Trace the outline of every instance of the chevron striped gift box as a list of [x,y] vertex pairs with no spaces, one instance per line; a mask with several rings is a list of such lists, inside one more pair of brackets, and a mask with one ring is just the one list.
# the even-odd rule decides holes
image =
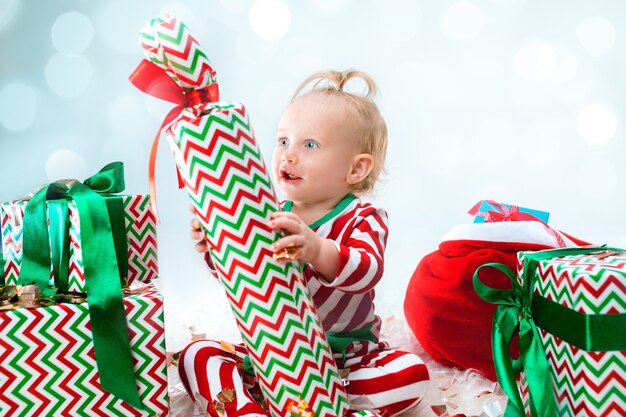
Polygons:
[[[587,246],[518,253],[517,276],[504,264],[490,263],[480,266],[474,274],[473,285],[478,295],[486,301],[497,305],[494,315],[492,330],[492,350],[497,379],[508,400],[504,417],[540,416],[545,417],[567,416],[611,417],[626,416],[626,250],[600,246]],[[511,280],[512,289],[490,288],[479,279],[482,268],[497,268]],[[519,357],[515,358],[510,354],[513,342],[519,346]]]
[[87,302],[76,304],[63,303],[35,308],[20,308],[0,312],[0,413],[3,417],[74,416],[166,416],[168,411],[166,363],[162,297],[153,285],[148,285],[142,292],[123,297],[130,337],[131,351],[137,386],[143,409],[138,410],[103,390],[100,386],[96,364]]
[[[145,195],[125,195],[120,197],[123,203],[126,232],[128,247],[128,270],[127,279],[129,284],[135,281],[147,282],[158,277],[156,228],[154,215],[150,209],[149,196]],[[24,214],[24,209],[28,200],[15,200],[0,204],[0,220],[2,239],[2,253],[4,260],[4,275],[5,285],[17,285],[23,255],[22,246],[23,236],[22,229]],[[69,233],[69,264],[68,291],[77,292],[85,292],[85,282],[81,246],[79,217],[75,202],[71,200],[68,204],[70,222]],[[55,284],[51,275],[51,285]]]
[[[583,336],[579,334],[556,336],[542,327],[550,328],[539,319],[537,323],[541,341],[549,366],[559,416],[578,417],[609,417],[626,416],[626,350],[588,351],[563,340],[563,338]],[[535,298],[542,297],[583,315],[592,316],[609,315],[615,318],[626,313],[626,251],[597,248],[586,253],[569,255],[557,251],[558,256],[540,260],[535,265],[533,290]],[[624,341],[626,329],[621,326],[614,332],[608,328],[600,329],[601,336],[612,338],[617,346],[626,349]],[[518,256],[518,276],[522,276],[528,253],[522,251]],[[582,333],[581,329],[577,329],[576,316],[571,319],[565,316],[563,325],[578,333]],[[528,387],[523,387],[524,403],[529,404]],[[589,332],[596,330],[591,325]],[[527,385],[524,377],[522,383]],[[552,333],[558,333],[556,328]]]
[[288,405],[302,401],[314,411],[316,417],[341,416],[348,410],[347,397],[317,312],[299,265],[295,263],[282,264],[274,260],[269,247],[279,236],[266,226],[270,214],[280,209],[245,108],[241,103],[219,102],[215,71],[184,23],[167,15],[148,22],[140,34],[141,45],[151,65],[141,65],[131,77],[132,83],[150,94],[163,98],[175,96],[171,89],[168,95],[148,90],[150,86],[165,84],[164,78],[139,80],[141,67],[165,76],[178,94],[178,110],[168,130],[168,138],[178,169],[211,248],[211,255],[226,293],[270,412],[274,417],[283,417],[288,414]]

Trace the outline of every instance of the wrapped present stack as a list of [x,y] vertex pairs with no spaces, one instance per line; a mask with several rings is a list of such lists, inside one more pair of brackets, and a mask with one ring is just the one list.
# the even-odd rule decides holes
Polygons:
[[122,163],[112,163],[84,182],[63,180],[49,184],[29,198],[0,204],[0,222],[2,233],[0,309],[0,408],[3,416],[165,416],[168,410],[166,364],[162,297],[151,282],[157,275],[155,221],[146,195],[118,195],[124,188]]
[[[626,415],[626,300],[626,250],[605,247],[581,247],[532,252],[519,252],[517,277],[503,264],[487,264],[482,267],[495,267],[509,276],[513,290],[499,290],[488,287],[480,281],[479,267],[474,278],[474,283],[477,293],[486,300],[498,305],[494,317],[492,344],[498,380],[509,399],[505,416],[539,415],[544,416],[582,416],[605,417]],[[509,356],[510,342],[518,332],[520,358],[515,360]],[[522,378],[518,382],[515,375],[521,372]],[[523,389],[520,396],[518,384]]]
[[[273,258],[270,246],[279,236],[266,226],[271,214],[280,208],[258,147],[245,107],[240,103],[220,101],[215,70],[184,23],[170,16],[161,16],[148,22],[139,35],[146,58],[131,77],[133,84],[147,93],[179,104],[165,119],[162,127],[168,125],[167,136],[182,181],[189,195],[195,214],[202,224],[217,273],[222,283],[271,415],[281,417],[289,414],[289,407],[302,402],[319,417],[344,415],[348,403],[341,379],[310,294],[297,263],[282,264]],[[159,134],[157,134],[151,160],[155,157]]]

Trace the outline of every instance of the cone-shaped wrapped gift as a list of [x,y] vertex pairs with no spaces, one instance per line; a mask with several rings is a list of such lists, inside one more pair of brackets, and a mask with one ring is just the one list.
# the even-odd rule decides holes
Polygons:
[[[180,178],[186,189],[209,242],[211,257],[227,295],[271,415],[278,417],[289,415],[289,405],[304,401],[317,416],[343,416],[348,408],[348,401],[329,346],[299,264],[292,262],[284,264],[274,260],[269,247],[278,237],[266,224],[271,214],[280,208],[243,104],[219,101],[215,70],[184,23],[168,16],[162,16],[147,23],[140,34],[141,44],[149,61],[144,61],[130,78],[132,82],[147,93],[179,104],[167,117],[163,125],[169,124],[167,136],[175,158]],[[157,151],[153,145],[152,160]]]

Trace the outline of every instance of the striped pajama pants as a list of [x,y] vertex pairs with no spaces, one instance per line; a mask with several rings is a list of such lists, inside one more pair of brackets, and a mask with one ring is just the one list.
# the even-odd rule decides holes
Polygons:
[[[224,350],[218,341],[200,340],[193,342],[184,349],[179,359],[179,373],[184,386],[194,402],[198,402],[206,414],[213,417],[236,416],[254,417],[259,416],[267,417],[268,413],[254,400],[260,398],[261,392],[253,377],[246,376],[237,364],[247,354],[244,345],[236,345],[232,353]],[[360,357],[347,359],[344,368],[350,369],[345,387],[352,411],[347,416],[395,416],[417,405],[428,387],[429,377],[426,366],[416,355],[398,350],[377,350]],[[234,391],[234,395],[224,395],[225,391]]]

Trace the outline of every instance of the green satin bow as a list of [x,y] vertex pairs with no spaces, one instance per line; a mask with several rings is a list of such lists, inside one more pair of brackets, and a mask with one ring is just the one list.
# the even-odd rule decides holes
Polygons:
[[[65,254],[57,255],[52,260],[48,244],[66,244],[64,232],[52,234],[60,237],[49,238],[46,213],[46,201],[65,202],[70,199],[75,201],[79,216],[85,283],[96,359],[101,385],[104,389],[137,408],[142,409],[136,384],[129,342],[129,332],[122,297],[122,289],[120,281],[120,267],[116,254],[116,244],[112,229],[124,228],[122,203],[120,198],[106,200],[101,194],[116,193],[124,190],[123,165],[120,161],[105,166],[101,171],[84,182],[57,182],[49,184],[34,195],[25,207],[23,234],[23,260],[18,284],[35,284],[44,291],[49,289],[50,265],[60,265],[60,271],[67,260]],[[52,215],[58,217],[55,221],[58,228],[63,230],[68,220],[61,207],[57,206],[49,210]],[[127,244],[118,238],[118,244]],[[127,261],[126,251],[123,257]]]
[[[524,253],[524,266],[521,286],[513,273],[506,265],[495,263],[484,264],[476,270],[473,279],[473,285],[478,295],[486,301],[498,305],[494,314],[492,330],[492,351],[497,379],[503,391],[509,397],[504,417],[525,417],[524,407],[514,376],[524,370],[528,384],[531,416],[550,417],[557,416],[557,406],[552,387],[549,365],[544,352],[539,334],[538,327],[574,346],[589,351],[626,350],[626,314],[582,314],[534,293],[535,273],[539,261],[564,256],[591,254],[596,252],[609,250],[623,252],[622,249],[602,247],[577,247]],[[494,289],[483,284],[479,278],[479,271],[486,267],[492,267],[500,270],[510,278],[512,285],[512,290]],[[519,343],[520,355],[518,359],[511,358],[509,348],[514,334],[519,334]]]

